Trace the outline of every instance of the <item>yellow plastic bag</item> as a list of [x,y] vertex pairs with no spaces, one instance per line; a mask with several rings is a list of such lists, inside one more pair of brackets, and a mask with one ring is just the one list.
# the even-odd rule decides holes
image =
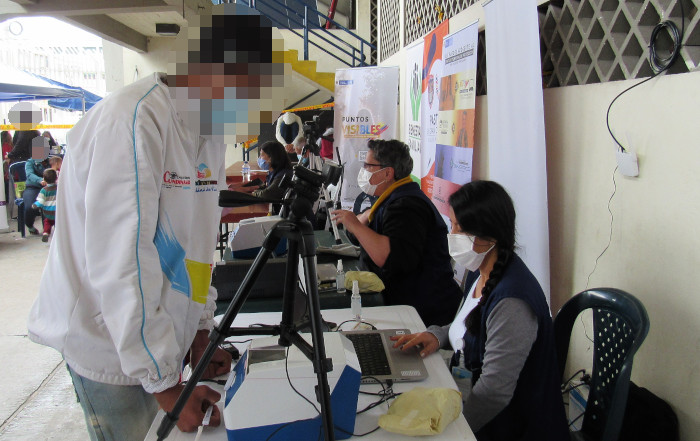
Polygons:
[[385,286],[380,278],[375,273],[367,271],[348,271],[345,275],[345,286],[347,290],[351,290],[353,285],[353,280],[358,280],[359,289],[361,293],[370,292],[382,292],[385,288]]
[[462,403],[461,394],[456,390],[445,388],[424,388],[418,387],[399,396],[392,404],[387,413],[379,418],[379,426],[388,431],[405,435],[414,436],[435,435],[443,432],[446,426],[456,419],[462,411]]

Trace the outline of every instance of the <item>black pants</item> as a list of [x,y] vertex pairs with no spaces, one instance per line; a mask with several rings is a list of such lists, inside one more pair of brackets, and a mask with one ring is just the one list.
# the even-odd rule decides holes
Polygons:
[[25,225],[28,227],[33,227],[34,225],[35,219],[38,214],[38,211],[32,208],[32,206],[36,200],[41,188],[31,187],[28,186],[24,191],[22,197],[24,202],[25,218]]

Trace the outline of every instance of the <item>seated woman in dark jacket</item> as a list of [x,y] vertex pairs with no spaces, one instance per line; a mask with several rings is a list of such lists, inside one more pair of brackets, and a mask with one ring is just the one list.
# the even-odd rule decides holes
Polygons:
[[333,218],[345,227],[349,237],[354,236],[361,247],[361,261],[364,268],[378,275],[385,284],[384,300],[387,305],[407,304],[415,307],[425,325],[445,325],[453,319],[461,298],[460,286],[454,281],[448,248],[446,224],[435,206],[410,176],[413,164],[408,146],[399,140],[368,140],[368,151],[357,180],[362,191],[368,195],[378,197],[371,209],[359,215],[347,210],[337,210],[332,213]]
[[472,372],[472,392],[464,398],[464,414],[478,441],[568,441],[569,437],[563,402],[560,390],[552,321],[548,304],[539,283],[515,251],[515,211],[511,198],[499,184],[489,181],[476,181],[464,185],[449,198],[452,233],[448,237],[450,255],[469,271],[463,304],[451,325],[429,327],[427,332],[398,337],[394,347],[402,346],[404,350],[420,345],[422,357],[442,348],[451,348],[455,351],[454,364],[463,353],[464,367]]
[[260,148],[260,156],[269,166],[269,171],[265,183],[257,189],[252,192],[254,196],[267,199],[283,199],[287,189],[280,185],[284,179],[291,179],[292,169],[292,165],[283,145],[276,141],[267,141]]

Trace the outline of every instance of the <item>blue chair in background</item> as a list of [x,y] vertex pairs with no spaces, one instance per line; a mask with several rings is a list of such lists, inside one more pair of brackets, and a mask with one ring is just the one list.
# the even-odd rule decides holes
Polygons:
[[9,168],[9,185],[10,189],[9,193],[11,198],[10,203],[10,209],[12,213],[13,206],[17,206],[18,212],[17,216],[18,230],[21,234],[21,237],[26,237],[25,228],[24,203],[22,195],[26,186],[26,178],[25,165],[26,161],[12,163]]
[[579,293],[565,303],[554,320],[555,340],[560,374],[563,379],[572,329],[579,314],[585,310],[591,309],[593,314],[593,368],[591,375],[589,394],[580,431],[570,433],[572,440],[599,441],[618,441],[625,414],[634,355],[641,345],[649,331],[649,320],[646,310],[640,301],[625,291],[612,288],[596,288]]

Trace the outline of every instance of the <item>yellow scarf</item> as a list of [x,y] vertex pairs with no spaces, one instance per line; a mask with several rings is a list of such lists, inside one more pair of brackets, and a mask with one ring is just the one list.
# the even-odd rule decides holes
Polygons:
[[375,213],[378,209],[380,205],[384,202],[395,189],[403,185],[413,182],[410,176],[406,177],[394,182],[390,187],[385,190],[373,205],[370,210],[369,217],[369,222],[372,222]]

